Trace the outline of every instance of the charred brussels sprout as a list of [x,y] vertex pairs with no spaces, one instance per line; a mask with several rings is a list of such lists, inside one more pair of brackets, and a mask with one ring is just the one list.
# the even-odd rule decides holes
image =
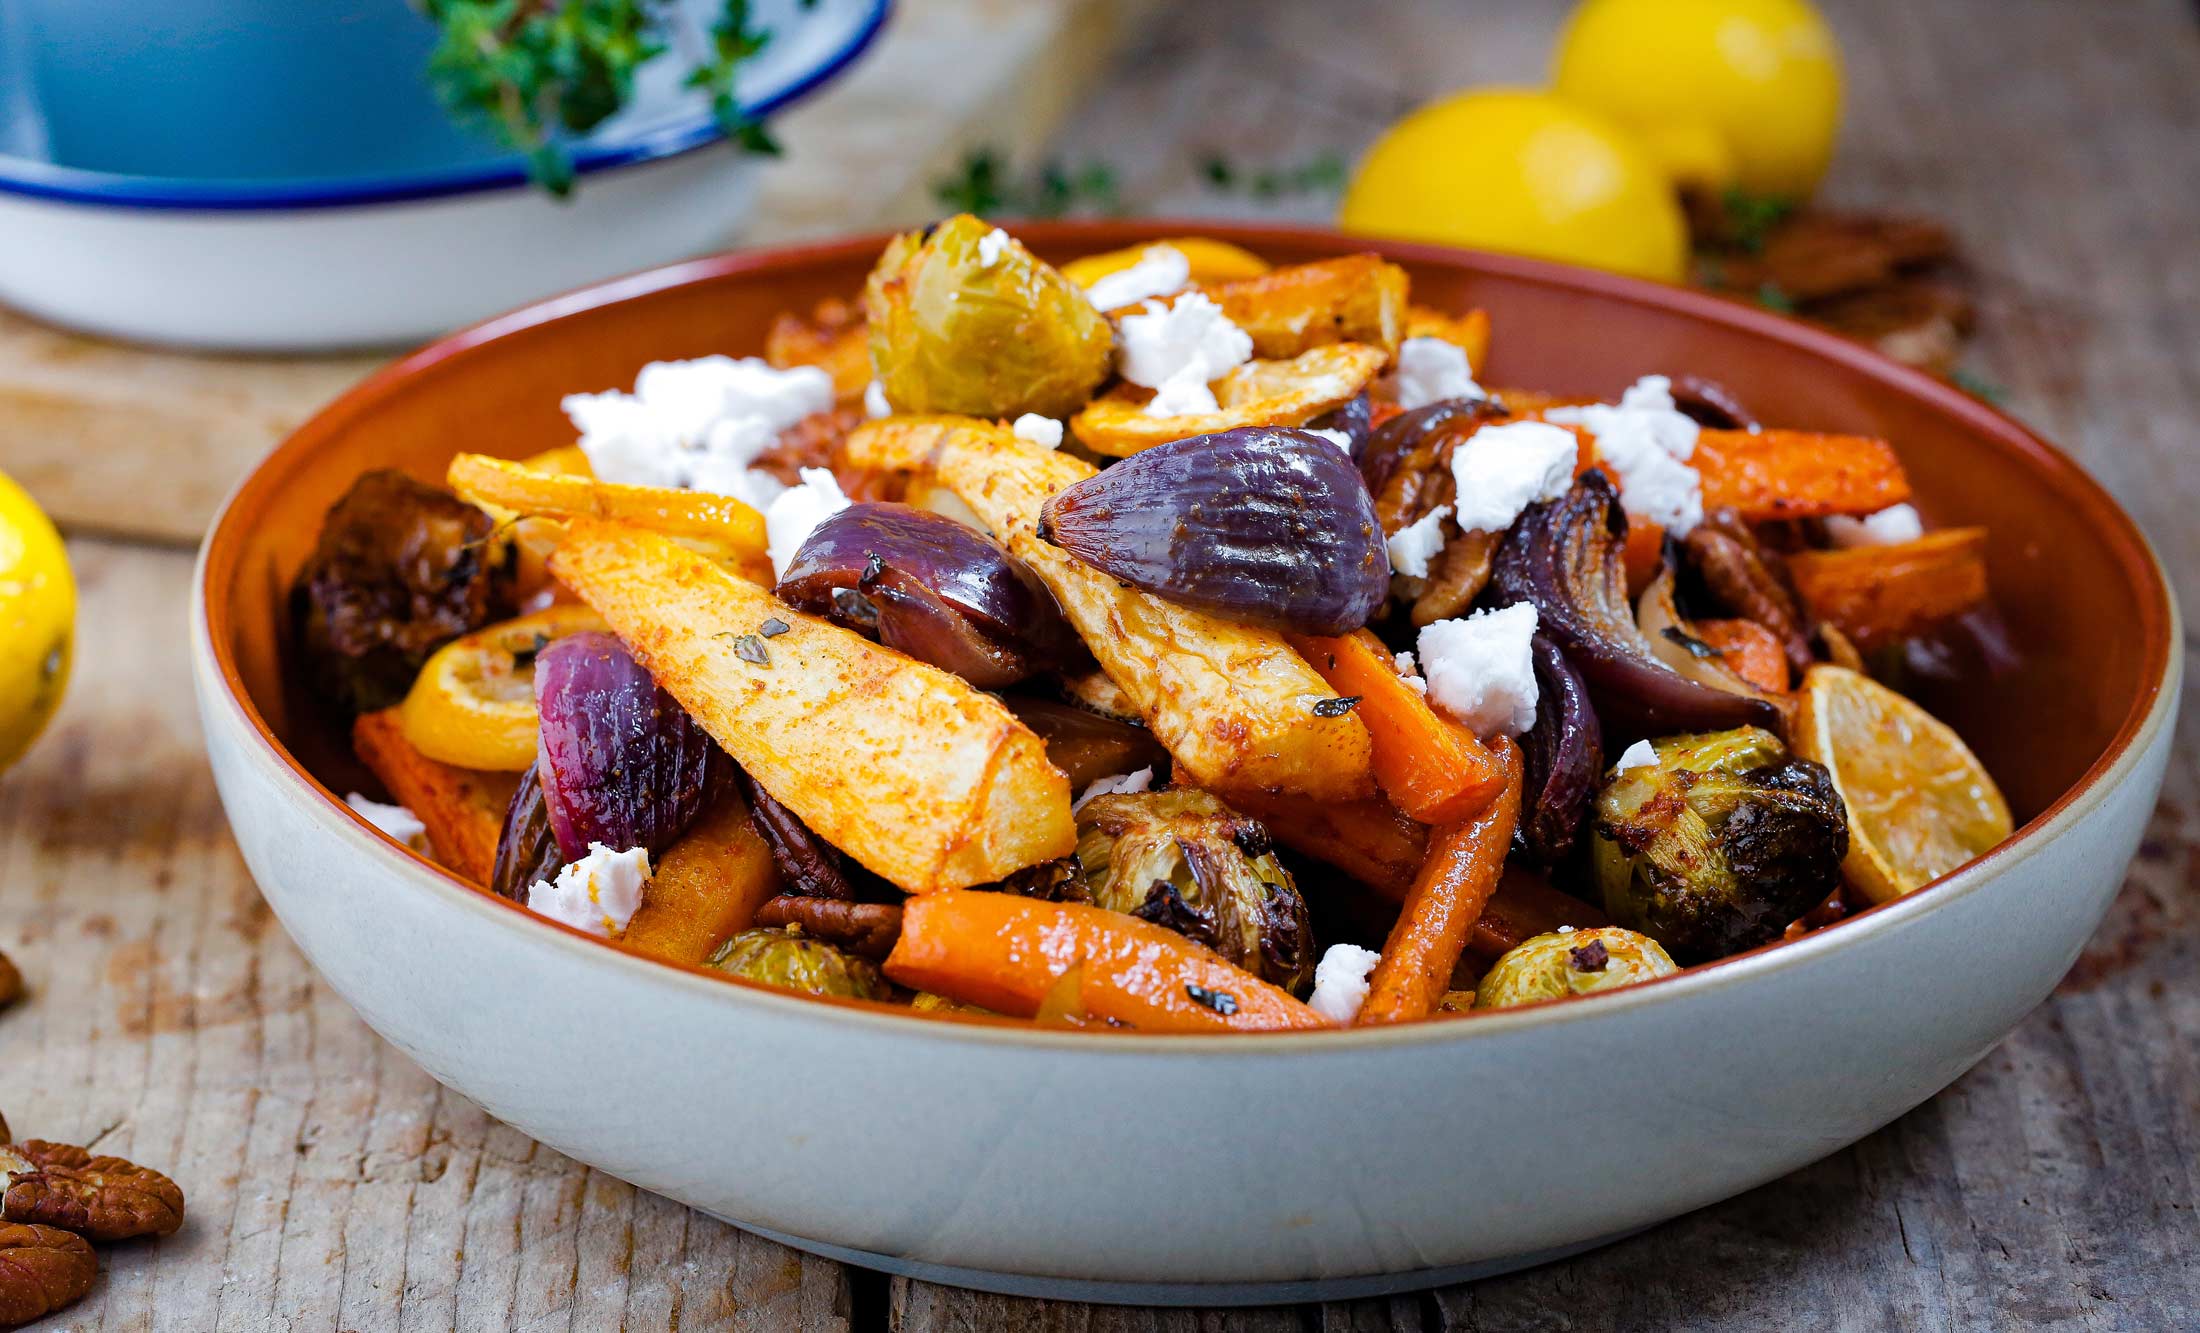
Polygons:
[[710,967],[747,980],[812,995],[875,1000],[888,999],[892,991],[875,964],[803,933],[798,927],[759,927],[735,934],[707,960]]
[[1475,1010],[1514,1006],[1550,999],[1620,988],[1677,972],[1678,966],[1656,940],[1619,926],[1550,933],[1532,937],[1505,953],[1482,979],[1472,999]]
[[1593,806],[1595,871],[1606,910],[1614,920],[1652,935],[1687,963],[1719,957],[1769,942],[1836,889],[1848,839],[1844,804],[1824,767],[1791,755],[1771,733],[1747,726],[1730,731],[1671,737],[1654,743],[1658,762],[1614,773]]
[[1316,956],[1307,908],[1290,875],[1276,859],[1265,827],[1201,790],[1181,789],[1156,792],[1107,795],[1093,799],[1078,813],[1078,857],[1095,903],[1175,930],[1292,993],[1303,995],[1311,987]]
[[985,245],[991,224],[964,213],[925,231],[903,234],[890,243],[866,284],[865,303],[873,367],[888,399],[897,411],[1011,418],[1027,412],[1066,418],[1083,405],[1110,370],[1112,329],[1079,288],[1017,243]]

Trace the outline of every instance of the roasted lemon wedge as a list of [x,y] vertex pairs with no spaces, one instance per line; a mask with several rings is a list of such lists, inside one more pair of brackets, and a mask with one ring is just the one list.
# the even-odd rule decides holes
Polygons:
[[519,772],[535,761],[540,724],[534,695],[533,666],[535,656],[547,643],[579,631],[606,629],[601,617],[585,606],[558,605],[462,636],[431,655],[399,708],[399,724],[407,742],[434,760],[468,769]]

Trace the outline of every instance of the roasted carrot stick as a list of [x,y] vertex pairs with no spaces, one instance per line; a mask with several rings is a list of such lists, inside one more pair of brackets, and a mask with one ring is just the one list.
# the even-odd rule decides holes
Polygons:
[[1911,487],[1898,459],[1885,441],[1868,437],[1783,430],[1747,431],[1702,430],[1689,461],[1701,476],[1705,510],[1732,506],[1748,521],[1869,513],[1910,499]]
[[760,905],[778,891],[780,880],[770,849],[751,825],[748,803],[730,792],[707,810],[659,859],[621,944],[630,951],[670,961],[700,965],[724,939],[750,926]]
[[1984,601],[1988,593],[1984,528],[1938,530],[1912,542],[1835,551],[1803,552],[1788,557],[1788,566],[1801,596],[1814,618],[1829,622],[1863,649],[1921,632]]
[[353,745],[362,763],[375,774],[396,802],[410,808],[426,829],[426,837],[435,860],[465,880],[485,887],[491,878],[506,811],[519,775],[475,770],[448,765],[423,754],[406,739],[395,708],[360,715],[353,724]]
[[1779,638],[1763,625],[1749,619],[1714,619],[1693,622],[1698,637],[1721,653],[1727,666],[1758,689],[1781,694],[1789,689],[1789,671],[1785,650]]
[[1429,830],[1381,798],[1349,802],[1320,802],[1309,798],[1258,793],[1231,793],[1229,803],[1261,820],[1275,840],[1299,853],[1338,868],[1391,901],[1403,901],[1426,854]]
[[1523,775],[1521,754],[1509,740],[1497,746],[1507,781],[1497,800],[1472,819],[1437,830],[1431,838],[1430,852],[1385,943],[1370,980],[1370,991],[1356,1022],[1360,1025],[1388,1024],[1426,1018],[1442,997],[1477,919],[1498,883],[1519,814]]
[[1507,869],[1474,925],[1467,948],[1486,961],[1492,961],[1529,938],[1558,930],[1562,926],[1588,928],[1610,924],[1602,912],[1582,900],[1553,886],[1539,874],[1515,866]]
[[1380,642],[1365,631],[1338,637],[1287,635],[1292,645],[1340,696],[1359,698],[1355,713],[1371,735],[1373,776],[1392,804],[1412,818],[1430,824],[1449,824],[1468,818],[1492,801],[1504,781],[1500,765],[1472,733],[1435,714],[1424,697],[1401,677]]
[[1059,979],[1074,966],[1082,969],[1081,999],[1084,1012],[1150,1032],[1214,1032],[1326,1027],[1329,1022],[1290,995],[1168,929],[1095,906],[1050,902],[985,890],[948,890],[912,897],[905,902],[901,936],[883,966],[889,978],[904,986],[1020,1017],[1035,1015]]

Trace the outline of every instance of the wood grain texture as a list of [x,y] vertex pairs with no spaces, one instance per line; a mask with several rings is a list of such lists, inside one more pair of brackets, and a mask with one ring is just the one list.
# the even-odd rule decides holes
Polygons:
[[[1257,1333],[1370,1329],[2168,1329],[2200,1325],[2200,726],[2200,662],[2189,652],[2184,720],[2160,810],[2113,913],[2054,998],[1954,1087],[1856,1147],[1759,1190],[1561,1265],[1412,1297],[1251,1311],[1139,1310],[1015,1300],[880,1278],[793,1253],[577,1165],[494,1122],[370,1034],[321,984],[269,916],[230,843],[201,754],[182,663],[189,559],[180,554],[79,539],[71,549],[84,590],[80,673],[54,730],[0,784],[0,944],[23,966],[32,994],[0,1017],[0,1106],[19,1133],[85,1141],[171,1171],[190,1197],[185,1230],[157,1244],[114,1247],[92,1296],[46,1325],[58,1329],[688,1329]],[[2200,392],[2200,27],[2183,1],[1847,0],[1829,7],[1848,50],[1853,111],[1830,192],[1838,202],[1931,212],[1956,226],[1970,255],[1984,318],[1973,365],[2008,388],[2011,407],[2078,454],[2149,527],[2191,614],[2200,607],[2200,458],[2190,447]],[[1458,83],[1537,77],[1562,6],[1397,0],[1341,11],[1313,0],[1211,0],[1175,8],[1054,145],[1065,157],[1118,163],[1130,208],[1321,217],[1327,200],[1219,198],[1199,181],[1199,151],[1219,147],[1245,165],[1298,163],[1327,148],[1350,154],[1413,101]]]

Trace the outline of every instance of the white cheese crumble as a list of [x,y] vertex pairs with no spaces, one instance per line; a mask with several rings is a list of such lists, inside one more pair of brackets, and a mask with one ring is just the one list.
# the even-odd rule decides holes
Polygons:
[[1146,300],[1141,313],[1124,316],[1118,323],[1119,371],[1127,381],[1157,390],[1145,412],[1163,416],[1214,412],[1220,409],[1209,384],[1252,358],[1252,340],[1205,295],[1194,291],[1168,306],[1157,300]]
[[867,417],[875,420],[893,415],[893,409],[885,393],[883,382],[873,378],[867,385],[864,392],[863,403]]
[[407,806],[377,802],[355,791],[345,797],[347,805],[377,829],[399,842],[418,848],[424,840],[425,826]]
[[1579,444],[1571,431],[1534,420],[1482,427],[1455,448],[1450,463],[1456,485],[1457,520],[1462,531],[1505,532],[1529,504],[1558,498],[1572,486]]
[[1499,609],[1475,612],[1467,618],[1438,621],[1423,628],[1418,637],[1419,656],[1428,684],[1428,696],[1436,706],[1487,740],[1500,735],[1517,737],[1535,722],[1538,689],[1529,646],[1538,622],[1534,605],[1523,602]]
[[1175,247],[1158,245],[1146,247],[1138,261],[1128,268],[1103,276],[1086,289],[1087,298],[1101,311],[1110,311],[1176,292],[1188,284],[1190,275],[1190,259]]
[[1616,405],[1601,404],[1550,409],[1543,414],[1547,421],[1585,426],[1596,438],[1598,464],[1614,476],[1626,512],[1658,523],[1680,537],[1702,521],[1701,477],[1686,462],[1693,454],[1700,427],[1674,406],[1668,376],[1648,375],[1629,387]]
[[826,519],[850,506],[850,502],[829,470],[820,468],[800,469],[801,485],[783,490],[765,510],[768,556],[776,576],[783,576],[787,567],[814,529]]
[[1409,651],[1400,651],[1393,656],[1393,668],[1407,685],[1423,696],[1427,694],[1427,682],[1419,675],[1419,668],[1413,653]]
[[1407,338],[1400,345],[1396,375],[1396,389],[1400,406],[1408,410],[1447,400],[1461,398],[1477,399],[1487,396],[1472,377],[1465,349],[1444,339],[1422,336]]
[[579,443],[598,479],[616,483],[707,490],[733,495],[761,508],[781,489],[776,481],[750,468],[756,457],[775,443],[780,432],[833,404],[832,380],[824,370],[811,366],[776,369],[761,359],[714,355],[694,360],[650,363],[637,374],[633,393],[613,391],[567,395],[560,404],[580,434]]
[[995,227],[980,239],[977,249],[977,258],[980,268],[989,268],[997,264],[1004,254],[1011,238],[1003,229]]
[[1154,777],[1154,770],[1149,765],[1128,774],[1101,778],[1090,784],[1073,803],[1072,809],[1073,815],[1095,798],[1106,795],[1140,793],[1150,790]]
[[1637,740],[1622,753],[1615,766],[1615,772],[1622,772],[1641,767],[1655,767],[1659,761],[1654,748],[1648,740]]
[[1349,454],[1352,448],[1353,442],[1351,434],[1347,431],[1331,429],[1319,429],[1309,427],[1307,432],[1321,437],[1338,446]]
[[1025,413],[1018,417],[1012,425],[1013,434],[1020,439],[1047,449],[1059,448],[1064,436],[1064,423],[1060,420],[1035,413]]
[[1919,540],[1924,534],[1921,517],[1912,505],[1905,503],[1888,507],[1860,519],[1846,516],[1830,516],[1825,521],[1827,534],[1835,546],[1843,548],[1897,544]]
[[1419,578],[1428,577],[1430,563],[1446,544],[1447,538],[1442,525],[1451,512],[1452,505],[1441,505],[1387,539],[1387,548],[1393,573]]
[[591,843],[587,856],[560,869],[553,882],[537,880],[530,888],[527,901],[529,910],[600,937],[613,938],[623,933],[641,902],[644,887],[652,873],[647,849],[638,847],[621,852],[600,843]]
[[1339,1025],[1349,1024],[1355,1020],[1370,991],[1369,976],[1380,961],[1380,953],[1349,943],[1340,943],[1329,946],[1317,964],[1314,987],[1308,999],[1309,1007]]

